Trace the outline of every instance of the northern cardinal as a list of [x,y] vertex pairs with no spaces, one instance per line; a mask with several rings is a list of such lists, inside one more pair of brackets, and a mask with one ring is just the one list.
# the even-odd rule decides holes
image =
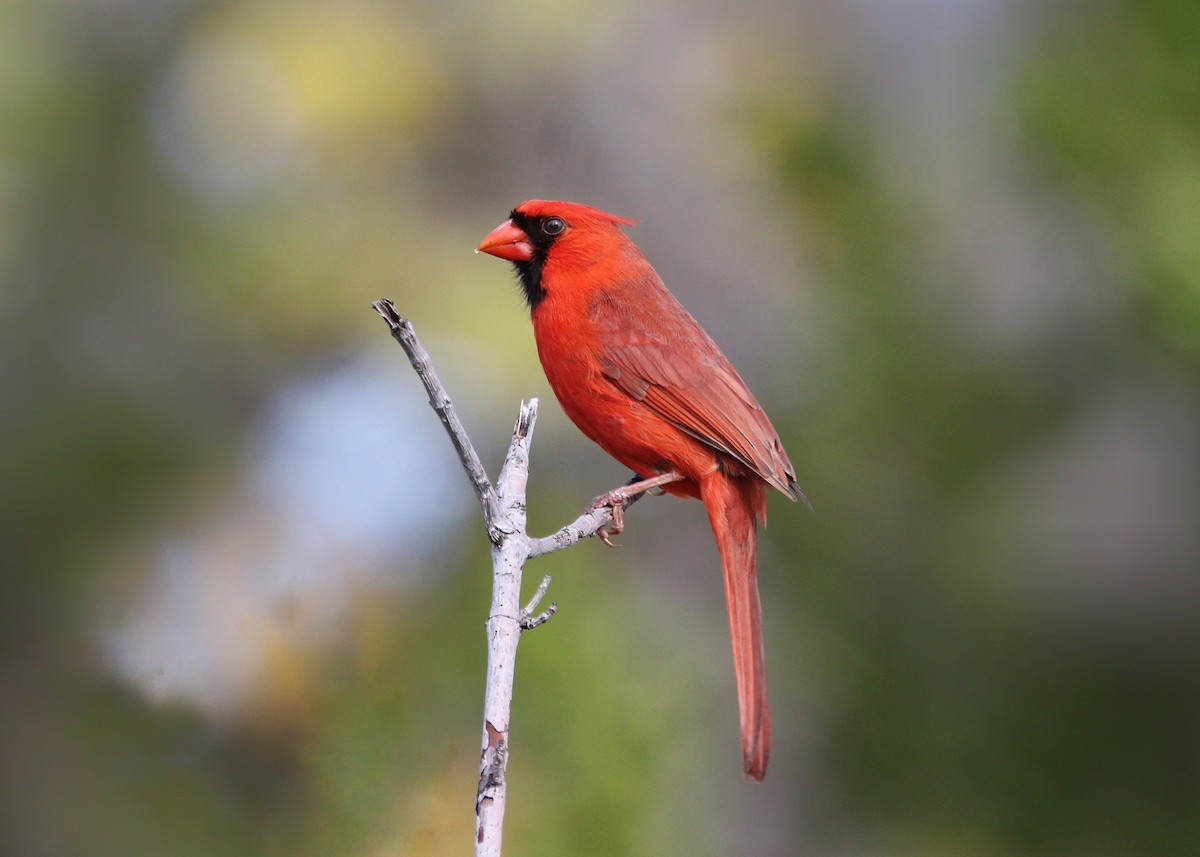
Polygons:
[[667,493],[703,500],[722,560],[739,704],[744,771],[761,782],[769,762],[770,728],[756,563],[758,521],[766,518],[766,486],[771,485],[791,499],[805,499],[777,433],[753,395],[711,338],[666,288],[657,273],[621,228],[637,222],[575,203],[529,199],[512,210],[510,218],[488,234],[477,249],[513,263],[531,311],[538,353],[548,380],[567,416],[593,441],[636,474],[630,485],[597,498],[592,507],[613,506],[615,531],[620,531],[622,504],[647,488],[661,485]]

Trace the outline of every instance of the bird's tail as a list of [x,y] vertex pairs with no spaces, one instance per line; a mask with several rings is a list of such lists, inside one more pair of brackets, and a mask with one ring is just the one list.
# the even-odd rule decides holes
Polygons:
[[765,485],[759,479],[730,477],[718,472],[701,484],[701,493],[722,559],[739,706],[743,756],[745,774],[757,781],[762,781],[767,768],[771,736],[765,671],[761,613],[756,566],[758,518],[765,517]]

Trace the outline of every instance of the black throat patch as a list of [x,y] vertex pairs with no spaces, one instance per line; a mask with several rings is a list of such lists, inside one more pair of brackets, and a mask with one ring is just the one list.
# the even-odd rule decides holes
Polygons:
[[528,260],[512,261],[525,297],[532,312],[547,295],[542,283],[542,271],[550,248],[562,233],[548,234],[544,228],[546,221],[556,219],[552,215],[542,216],[530,216],[515,210],[510,215],[512,222],[525,232],[533,248],[532,257]]

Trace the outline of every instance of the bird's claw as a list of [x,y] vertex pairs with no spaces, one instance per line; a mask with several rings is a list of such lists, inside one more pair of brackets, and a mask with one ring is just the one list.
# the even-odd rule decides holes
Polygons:
[[623,512],[629,498],[627,494],[620,489],[616,489],[594,499],[589,507],[589,511],[596,511],[602,508],[609,508],[612,518],[612,523],[598,528],[596,534],[604,544],[610,547],[619,547],[619,545],[611,541],[611,537],[619,535],[624,529]]
[[625,509],[645,493],[662,494],[661,486],[684,479],[676,472],[672,471],[644,479],[637,474],[623,486],[596,497],[588,507],[588,512],[593,512],[606,507],[611,510],[612,523],[598,528],[596,534],[607,546],[617,547],[609,538],[619,534],[624,530],[623,515]]

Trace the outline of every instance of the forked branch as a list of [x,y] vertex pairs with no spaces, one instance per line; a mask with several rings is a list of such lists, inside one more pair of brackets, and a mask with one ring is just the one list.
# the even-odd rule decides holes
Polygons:
[[[526,531],[526,488],[529,476],[529,451],[537,415],[537,399],[522,403],[509,449],[494,487],[421,343],[409,321],[399,315],[390,299],[372,303],[407,354],[451,440],[479,500],[492,549],[493,573],[493,597],[486,625],[488,652],[479,783],[476,798],[476,857],[500,856],[506,793],[506,771],[509,752],[509,731],[516,650],[522,632],[546,623],[557,608],[553,602],[541,614],[532,615],[549,587],[550,577],[545,577],[530,602],[522,609],[520,595],[523,566],[528,559],[568,547],[615,524],[610,507],[587,511],[567,526],[545,538],[530,538]],[[631,497],[619,504],[624,508],[637,497]]]

